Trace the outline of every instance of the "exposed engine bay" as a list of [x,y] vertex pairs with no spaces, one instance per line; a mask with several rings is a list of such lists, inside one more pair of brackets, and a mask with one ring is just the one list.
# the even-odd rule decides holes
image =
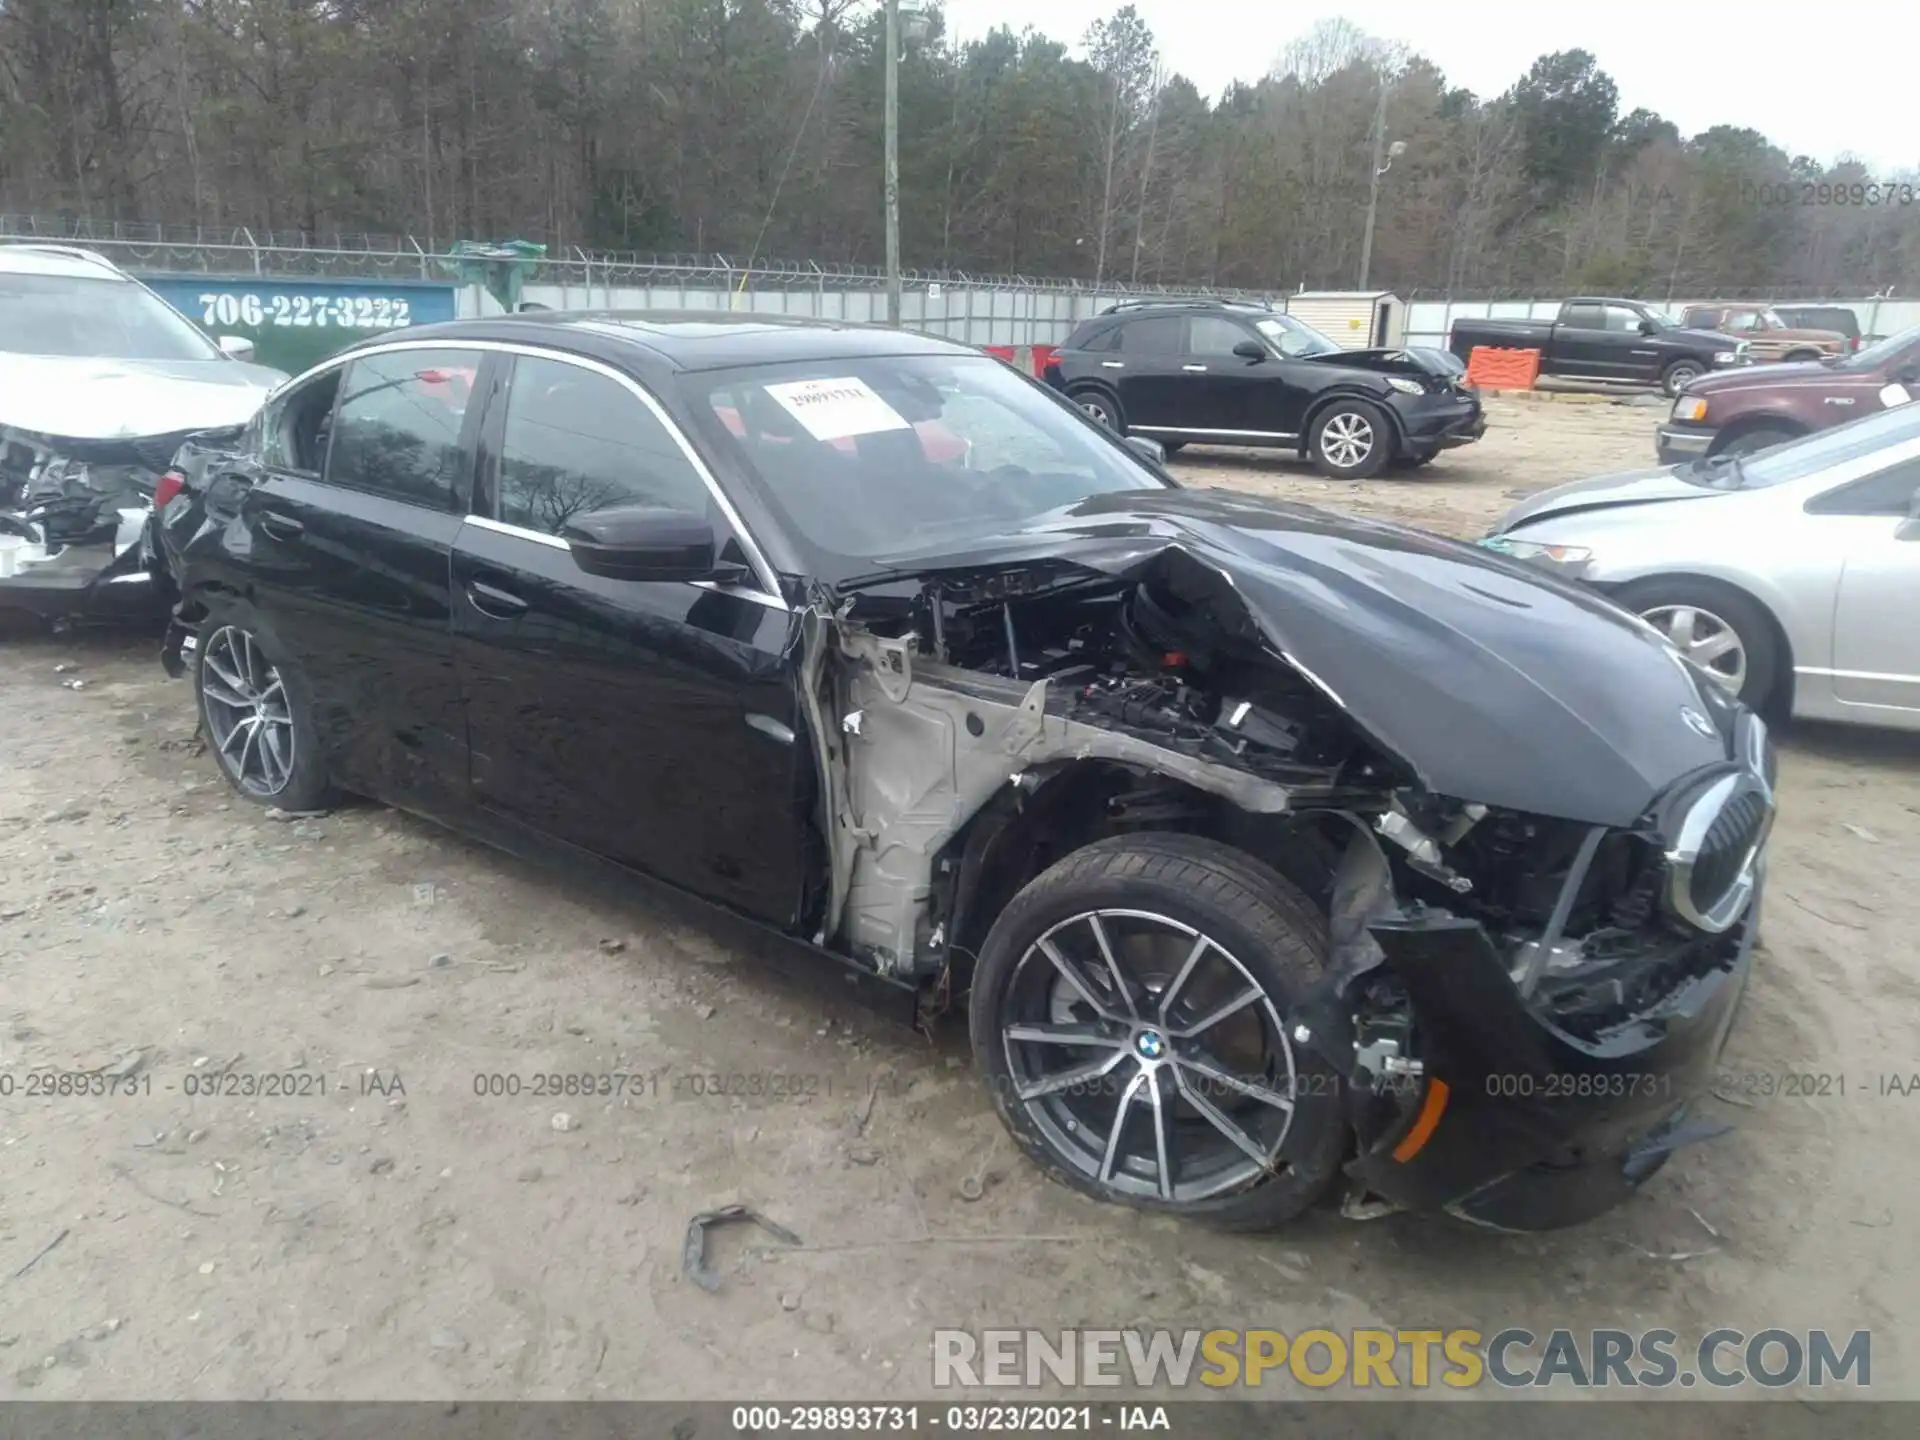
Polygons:
[[992,893],[996,846],[1037,844],[1044,859],[1123,828],[1189,829],[1231,840],[1296,882],[1334,917],[1334,971],[1355,1028],[1353,1053],[1384,1082],[1418,1046],[1404,991],[1389,978],[1361,982],[1382,960],[1368,924],[1477,925],[1529,1008],[1567,1034],[1592,1040],[1643,1022],[1692,979],[1729,963],[1733,945],[1673,914],[1668,863],[1654,828],[1582,824],[1432,793],[1409,764],[1377,742],[1324,682],[1278,650],[1229,589],[1181,582],[1181,569],[1119,582],[1063,563],[983,575],[947,575],[873,589],[808,617],[806,690],[828,790],[822,823],[836,853],[821,927],[885,973],[914,974],[947,967],[953,947],[979,944],[977,917],[1011,897]]
[[61,592],[85,587],[108,570],[144,576],[144,568],[134,568],[156,487],[186,433],[129,439],[67,439],[0,425],[0,582],[42,583]]

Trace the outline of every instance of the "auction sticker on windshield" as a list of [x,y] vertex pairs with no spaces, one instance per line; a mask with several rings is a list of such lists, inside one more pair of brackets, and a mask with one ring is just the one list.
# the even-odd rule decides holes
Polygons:
[[765,386],[767,394],[793,414],[815,439],[825,441],[911,428],[908,422],[858,376],[810,380]]

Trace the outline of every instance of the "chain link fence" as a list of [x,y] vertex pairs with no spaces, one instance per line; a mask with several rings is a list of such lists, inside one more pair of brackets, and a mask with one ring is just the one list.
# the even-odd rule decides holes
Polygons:
[[[885,275],[875,267],[839,263],[705,255],[591,252],[574,247],[537,261],[527,274],[522,301],[553,308],[737,310],[869,323],[886,319]],[[132,273],[447,282],[457,274],[456,262],[442,247],[410,236],[257,230],[246,227],[175,226],[0,214],[0,238],[84,245]],[[903,272],[902,324],[969,344],[1025,346],[1061,343],[1079,322],[1121,299],[1184,295],[1285,302],[1285,291],[1218,287],[1137,285],[1012,274],[911,270]],[[1920,321],[1920,302],[1894,301],[1868,287],[1816,283],[1716,289],[1709,278],[1688,276],[1641,298],[1676,315],[1685,304],[1714,300],[1849,304],[1868,333],[1886,333]],[[1545,317],[1559,302],[1537,290],[1501,288],[1450,291],[1421,287],[1398,292],[1407,305],[1407,343],[1443,345],[1454,318]],[[497,313],[499,306],[477,285],[460,290],[459,314]]]

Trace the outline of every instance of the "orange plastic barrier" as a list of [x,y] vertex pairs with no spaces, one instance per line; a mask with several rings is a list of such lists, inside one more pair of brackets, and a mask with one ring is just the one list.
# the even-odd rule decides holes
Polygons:
[[987,345],[983,347],[986,352],[1012,365],[1016,359],[1016,346]]
[[1054,360],[1059,347],[1050,345],[1034,345],[1032,349],[1032,374],[1037,378],[1044,377],[1048,365]]
[[1539,373],[1541,354],[1537,349],[1522,349],[1475,346],[1470,353],[1467,374],[1468,383],[1490,390],[1528,390],[1533,388]]

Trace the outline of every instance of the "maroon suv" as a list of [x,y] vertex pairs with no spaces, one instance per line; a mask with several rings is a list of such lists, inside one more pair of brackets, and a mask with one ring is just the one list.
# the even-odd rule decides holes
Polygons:
[[1748,453],[1887,408],[1920,399],[1920,326],[1843,356],[1805,363],[1784,363],[1717,372],[1694,379],[1676,399],[1669,420],[1657,431],[1657,454],[1662,464],[1676,464],[1711,456]]

